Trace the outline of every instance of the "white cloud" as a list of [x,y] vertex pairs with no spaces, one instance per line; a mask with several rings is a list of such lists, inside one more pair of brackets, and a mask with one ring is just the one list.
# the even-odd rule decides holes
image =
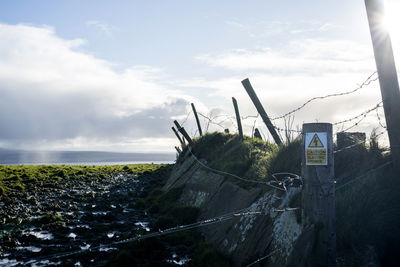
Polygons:
[[[196,58],[212,67],[224,69],[230,73],[219,79],[210,80],[205,78],[180,81],[178,85],[185,87],[212,88],[215,96],[226,98],[225,113],[233,115],[231,100],[232,95],[238,100],[240,111],[242,116],[258,114],[240,81],[248,77],[270,117],[276,117],[300,106],[310,98],[324,95],[349,91],[358,87],[375,69],[375,64],[373,59],[372,48],[366,45],[344,40],[312,39],[305,39],[301,40],[293,40],[280,48],[265,47],[257,50],[241,49],[232,50],[218,54],[201,55]],[[377,104],[381,99],[379,85],[377,81],[355,93],[347,96],[335,97],[312,102],[295,114],[294,127],[301,126],[305,122],[324,121],[334,123],[355,116]],[[351,130],[368,131],[379,125],[377,120],[376,113],[372,112],[357,126]],[[254,122],[254,117],[244,121],[246,134],[251,134]],[[255,125],[267,132],[260,117]],[[273,121],[279,127],[284,128],[284,120]],[[344,129],[357,121],[353,121],[344,125]],[[229,127],[234,130],[235,122],[231,122]],[[343,125],[339,125],[334,128],[339,131]]]
[[196,59],[212,66],[217,67],[222,67],[227,69],[236,71],[257,70],[264,70],[269,72],[290,74],[309,73],[316,75],[328,72],[361,72],[371,69],[374,63],[370,47],[350,41],[307,39],[292,41],[280,49],[266,48],[257,50],[237,49],[218,54],[208,54],[196,56]]
[[114,31],[118,29],[114,26],[112,26],[104,22],[103,22],[96,20],[90,20],[86,22],[86,24],[88,27],[92,27],[109,36],[111,36]]
[[[112,151],[111,144],[125,144],[125,150],[137,151],[142,150],[159,150],[159,143],[164,142],[163,150],[167,145],[173,152],[173,145],[169,138],[172,118],[186,113],[187,105],[193,99],[183,93],[162,85],[157,77],[162,75],[162,70],[148,66],[134,66],[120,72],[114,71],[112,63],[76,50],[85,43],[82,39],[65,40],[57,36],[53,28],[47,27],[38,27],[23,25],[12,25],[0,24],[0,118],[2,129],[0,133],[0,143],[8,147],[29,148],[67,147],[93,149],[100,147],[109,147]],[[153,137],[155,142],[147,141],[142,143],[143,138],[150,141]],[[117,145],[119,149],[124,145]]]

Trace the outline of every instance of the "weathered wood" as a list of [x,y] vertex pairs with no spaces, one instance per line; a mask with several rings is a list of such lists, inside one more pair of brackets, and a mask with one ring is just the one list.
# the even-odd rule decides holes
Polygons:
[[[304,220],[303,221],[304,227],[308,227],[314,225],[317,237],[316,244],[312,252],[312,256],[310,266],[336,266],[336,235],[334,221],[335,223],[335,198],[334,194],[335,190],[334,181],[334,161],[332,131],[332,124],[326,123],[308,123],[303,125],[303,135],[302,174],[304,185],[302,195]],[[326,165],[306,165],[306,149],[317,147],[318,145],[314,143],[314,138],[306,143],[307,132],[311,136],[317,133],[326,133],[327,141],[323,148],[327,149]]]
[[202,137],[202,131],[200,123],[196,109],[193,103],[191,103],[192,108],[197,124],[200,137],[201,135]]
[[261,116],[268,129],[272,136],[276,144],[280,145],[282,142],[274,127],[267,114],[257,96],[253,88],[250,83],[249,79],[243,79],[242,83],[248,94],[256,108],[258,112]]
[[336,134],[337,140],[337,149],[341,149],[349,146],[354,145],[358,143],[365,143],[366,139],[366,134],[361,132],[340,132]]
[[386,122],[394,167],[400,170],[400,92],[397,74],[389,32],[383,27],[384,11],[383,1],[379,0],[365,0],[366,7],[369,25],[377,69],[381,91]]
[[182,151],[179,147],[175,146],[175,148],[179,155],[180,153],[181,155]]
[[262,137],[258,129],[259,128],[255,128],[254,133],[254,137],[257,138],[261,139],[262,141]]
[[242,140],[243,138],[243,133],[241,121],[238,105],[236,100],[233,96],[232,99],[232,100],[235,111],[235,113],[237,121],[239,135]]
[[171,127],[176,136],[180,142],[182,146],[184,145],[184,141],[182,139],[179,135],[177,131],[174,127]]
[[178,130],[185,138],[191,147],[193,147],[194,144],[192,140],[185,130],[183,126],[182,128],[179,123],[175,120],[174,123],[176,126]]

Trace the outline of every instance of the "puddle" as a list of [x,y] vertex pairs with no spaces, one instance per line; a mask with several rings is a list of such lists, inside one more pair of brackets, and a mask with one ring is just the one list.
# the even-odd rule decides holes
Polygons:
[[25,250],[36,253],[41,251],[42,249],[37,247],[31,246],[24,247],[20,246],[19,246],[15,248],[17,249],[15,250]]
[[23,231],[23,235],[30,236],[28,235],[32,235],[39,239],[44,240],[50,240],[54,239],[54,238],[53,234],[46,231],[35,231],[31,230],[28,232]]
[[21,262],[19,262],[15,259],[11,259],[11,260],[7,258],[3,259],[0,259],[0,266],[12,266],[23,265],[23,263]]
[[114,237],[115,233],[113,232],[111,233],[107,233],[107,237],[110,238]]
[[89,249],[91,245],[89,244],[84,245],[86,246],[80,246],[81,250],[88,250]]
[[111,247],[107,248],[100,248],[99,251],[102,252],[106,252],[110,251],[117,250],[117,248]]
[[143,229],[148,232],[150,231],[150,228],[148,227],[149,223],[147,222],[137,222],[136,221],[135,226],[139,226]]
[[107,215],[108,212],[98,211],[94,212],[92,212],[92,215],[98,216],[99,215]]
[[68,236],[68,238],[73,238],[74,239],[78,236],[74,233],[70,233]]

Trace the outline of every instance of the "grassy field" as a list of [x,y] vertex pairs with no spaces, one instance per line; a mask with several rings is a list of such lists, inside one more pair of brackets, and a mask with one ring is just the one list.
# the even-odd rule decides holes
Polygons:
[[30,190],[38,186],[51,187],[59,181],[65,179],[73,179],[98,180],[104,178],[108,175],[123,172],[134,174],[141,174],[154,171],[166,165],[162,164],[133,164],[131,165],[121,165],[99,166],[82,166],[60,165],[0,165],[0,198],[17,193]]

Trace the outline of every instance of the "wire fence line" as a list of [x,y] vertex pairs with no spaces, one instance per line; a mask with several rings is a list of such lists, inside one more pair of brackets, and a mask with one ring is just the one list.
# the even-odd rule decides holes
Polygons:
[[143,235],[139,235],[129,238],[122,240],[96,246],[83,250],[78,250],[58,253],[46,256],[38,257],[32,259],[23,264],[31,264],[38,263],[42,261],[53,260],[86,253],[94,252],[98,250],[111,247],[111,246],[123,244],[155,237],[158,237],[183,231],[190,230],[196,228],[203,227],[219,223],[239,217],[243,216],[254,215],[261,215],[263,211],[252,211],[252,206],[242,209],[230,212],[219,216],[208,219],[202,220],[191,224],[183,225],[178,226]]
[[272,256],[282,249],[280,248],[281,249],[277,249],[273,251],[265,256],[262,257],[247,265],[245,266],[248,267],[253,266],[258,263]]
[[[260,181],[256,180],[246,179],[234,174],[219,170],[210,167],[206,165],[198,159],[192,151],[190,147],[189,146],[189,151],[197,163],[198,163],[204,168],[212,172],[226,176],[229,176],[242,181],[257,184],[262,184],[281,191],[287,192],[287,189],[285,185],[283,185],[284,181],[279,182],[273,181]],[[290,174],[296,177],[296,179],[301,179],[301,177],[295,174]]]
[[[358,119],[362,117],[364,118],[371,112],[378,109],[382,105],[382,101],[380,101],[371,108],[364,111],[362,113],[350,118],[340,121],[332,123],[335,127],[335,125],[344,124],[344,123],[352,121]],[[345,130],[344,130],[342,131],[347,131]]]
[[371,173],[372,173],[378,170],[383,169],[383,168],[392,164],[392,161],[389,161],[385,163],[380,165],[379,166],[369,170],[366,172],[348,181],[343,184],[340,185],[335,188],[335,191],[337,191],[347,186],[364,177]]
[[[365,144],[365,141],[360,141],[356,143],[342,148],[334,151],[333,153],[335,154],[346,150],[357,146]],[[387,131],[385,130],[379,133],[374,136],[376,138],[386,133]]]
[[352,94],[369,85],[373,82],[377,80],[378,80],[378,76],[373,78],[373,76],[378,73],[376,71],[367,77],[367,78],[363,83],[356,88],[352,90],[340,93],[330,94],[324,96],[320,96],[311,98],[298,107],[282,115],[277,117],[271,118],[271,120],[275,120],[282,119],[286,117],[295,113],[303,108],[311,102],[312,102],[316,100],[320,100],[332,97],[342,96]]

